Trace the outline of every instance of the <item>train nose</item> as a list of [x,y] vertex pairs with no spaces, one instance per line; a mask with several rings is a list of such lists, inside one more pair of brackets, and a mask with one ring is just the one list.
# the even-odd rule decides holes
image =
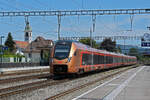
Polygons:
[[53,69],[54,67],[54,73],[67,73],[68,71],[68,66],[66,65],[54,65]]

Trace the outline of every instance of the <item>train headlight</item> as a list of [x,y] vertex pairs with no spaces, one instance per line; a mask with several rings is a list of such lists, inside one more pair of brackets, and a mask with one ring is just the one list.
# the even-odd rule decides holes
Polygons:
[[72,57],[69,57],[68,60],[68,62],[70,62]]

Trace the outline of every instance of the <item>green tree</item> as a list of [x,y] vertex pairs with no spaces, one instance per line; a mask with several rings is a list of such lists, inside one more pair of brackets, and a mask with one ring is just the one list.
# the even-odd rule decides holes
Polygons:
[[117,51],[117,52],[122,53],[122,51],[120,47],[121,46],[118,46]]
[[138,50],[135,48],[130,48],[129,53],[129,55],[134,56],[138,56]]
[[[91,46],[91,39],[89,38],[85,38],[87,39],[81,39],[78,41],[86,45]],[[94,48],[98,48],[98,44],[96,44],[96,41],[92,39],[92,47]]]
[[0,45],[0,53],[2,51],[2,47],[4,46]]
[[116,48],[116,41],[112,41],[111,38],[106,38],[106,40],[105,38],[101,44],[100,43],[100,48],[98,49],[102,49],[112,52],[116,52],[117,51]]
[[15,42],[13,40],[13,36],[12,38],[10,31],[8,34],[7,40],[5,42],[5,47],[6,45],[9,49],[11,53],[12,52],[15,50]]

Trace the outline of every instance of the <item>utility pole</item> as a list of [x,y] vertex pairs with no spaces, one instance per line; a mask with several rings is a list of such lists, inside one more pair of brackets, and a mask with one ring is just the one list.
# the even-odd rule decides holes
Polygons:
[[93,28],[93,32],[95,32],[95,27],[96,19],[96,15],[92,15]]
[[92,48],[92,29],[90,27],[90,44]]
[[125,37],[124,40],[124,55],[126,53],[125,46]]
[[28,17],[29,16],[25,16],[25,23],[29,22]]
[[[96,32],[95,31],[95,25],[96,19],[96,15],[92,15],[92,22],[93,26],[92,24],[92,29],[90,29],[90,36],[91,48],[93,47],[93,42],[92,33]],[[92,52],[92,64],[90,65],[93,65],[93,59],[94,61],[93,56],[93,50]]]
[[4,37],[5,36],[0,36],[1,41],[0,39],[1,43],[1,53],[0,51],[1,57],[1,63],[2,63],[3,51],[2,47],[3,48],[2,44],[2,40]]
[[133,17],[135,16],[131,15],[130,18],[130,25],[131,23],[130,31],[134,30],[133,29]]
[[[92,49],[93,46],[93,43],[92,43],[92,29],[90,28],[90,45],[91,45],[91,49]],[[92,56],[91,56],[91,65],[93,65],[93,52],[92,52]],[[91,50],[92,51],[92,50]]]
[[61,16],[59,15],[57,16],[58,20],[58,40],[60,40],[60,29],[61,25],[60,27],[61,23]]

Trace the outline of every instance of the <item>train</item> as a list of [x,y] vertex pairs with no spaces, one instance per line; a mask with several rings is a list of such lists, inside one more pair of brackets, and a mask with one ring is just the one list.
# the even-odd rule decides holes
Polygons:
[[80,74],[92,71],[107,69],[115,67],[123,66],[128,65],[132,65],[137,63],[137,58],[133,56],[130,56],[118,53],[110,52],[103,50],[96,49],[89,46],[81,43],[79,42],[70,41],[62,40],[58,40],[52,50],[51,54],[50,69],[50,73],[54,75],[71,74]]

